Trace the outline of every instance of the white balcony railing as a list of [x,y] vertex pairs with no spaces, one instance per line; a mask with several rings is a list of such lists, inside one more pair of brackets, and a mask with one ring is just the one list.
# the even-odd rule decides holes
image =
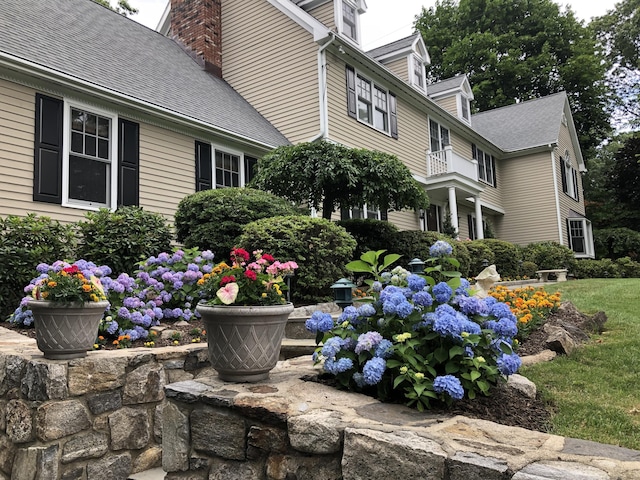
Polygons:
[[466,159],[454,153],[451,146],[446,146],[444,150],[433,152],[427,151],[427,176],[429,177],[449,173],[455,173],[476,181],[478,180],[477,161],[472,159]]

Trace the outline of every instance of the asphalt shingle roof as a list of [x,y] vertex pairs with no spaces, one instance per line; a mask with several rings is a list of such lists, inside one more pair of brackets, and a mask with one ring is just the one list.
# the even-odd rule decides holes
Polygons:
[[466,77],[463,75],[456,75],[458,76],[448,78],[431,84],[427,85],[427,95],[434,95],[438,93],[454,89],[460,87]]
[[567,97],[565,91],[541,98],[507,106],[472,115],[471,124],[473,129],[505,151],[510,152],[554,143],[558,141],[561,121]]
[[406,49],[411,47],[416,38],[417,33],[412,35],[395,41],[391,43],[376,48],[368,51],[365,53],[370,57],[376,59],[385,55],[398,51]]
[[255,140],[273,146],[288,144],[288,140],[226,82],[206,72],[174,41],[156,32],[89,0],[0,0],[0,51],[138,100],[152,104],[205,123]]

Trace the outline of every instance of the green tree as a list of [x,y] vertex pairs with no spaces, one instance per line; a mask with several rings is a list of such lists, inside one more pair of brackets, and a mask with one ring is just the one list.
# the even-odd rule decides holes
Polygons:
[[640,231],[640,213],[638,210],[638,204],[640,204],[640,132],[635,132],[626,139],[617,154],[616,159],[611,173],[610,184],[617,200],[624,208],[624,218],[617,220],[624,222],[620,226],[629,228],[633,230]]
[[95,2],[119,13],[125,16],[135,15],[139,11],[135,8],[131,7],[127,0],[118,0],[116,7],[112,7],[109,0],[92,0]]
[[469,76],[475,99],[475,109],[482,111],[552,94],[563,90],[567,93],[579,134],[581,146],[585,151],[601,143],[610,130],[607,96],[608,88],[605,82],[606,66],[603,61],[603,55],[596,50],[595,39],[591,31],[580,23],[570,9],[561,12],[559,6],[551,0],[437,0],[434,7],[424,9],[416,19],[415,28],[421,32],[431,56],[431,66],[427,68],[430,79],[436,81],[465,73]]
[[413,178],[408,168],[393,155],[364,149],[353,149],[327,142],[323,141],[314,143],[302,143],[297,145],[280,147],[270,152],[258,161],[258,172],[250,184],[251,187],[272,192],[295,203],[308,205],[316,209],[322,209],[323,217],[329,219],[336,208],[359,208],[365,204],[370,208],[378,208],[382,210],[399,210],[407,208],[419,209],[428,207],[429,201],[425,191]]
[[596,33],[598,40],[607,56],[611,67],[608,73],[608,78],[616,93],[614,98],[616,109],[615,115],[617,124],[639,126],[640,122],[640,0],[622,0],[616,4],[614,9],[610,10],[603,16],[594,19],[590,25]]

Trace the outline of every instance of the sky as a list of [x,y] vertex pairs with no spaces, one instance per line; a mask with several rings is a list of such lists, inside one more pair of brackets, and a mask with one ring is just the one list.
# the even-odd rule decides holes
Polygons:
[[[366,0],[368,10],[361,18],[361,25],[364,51],[391,42],[411,34],[415,16],[420,13],[422,7],[429,8],[435,4],[435,0]],[[138,9],[139,13],[131,18],[141,23],[155,29],[168,1],[169,0],[128,0],[131,6]],[[557,1],[560,5],[565,6],[569,4],[580,19],[588,21],[593,17],[602,15],[613,8],[617,0],[574,0],[570,2]]]

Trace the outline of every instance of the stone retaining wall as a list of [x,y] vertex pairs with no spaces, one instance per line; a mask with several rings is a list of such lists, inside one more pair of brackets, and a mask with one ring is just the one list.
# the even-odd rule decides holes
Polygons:
[[162,430],[161,413],[166,403],[164,388],[169,383],[192,379],[206,371],[212,374],[207,357],[206,344],[182,347],[142,348],[89,352],[87,357],[67,361],[45,359],[32,339],[0,327],[0,480],[83,480],[126,479],[131,474],[161,465],[162,457]]

